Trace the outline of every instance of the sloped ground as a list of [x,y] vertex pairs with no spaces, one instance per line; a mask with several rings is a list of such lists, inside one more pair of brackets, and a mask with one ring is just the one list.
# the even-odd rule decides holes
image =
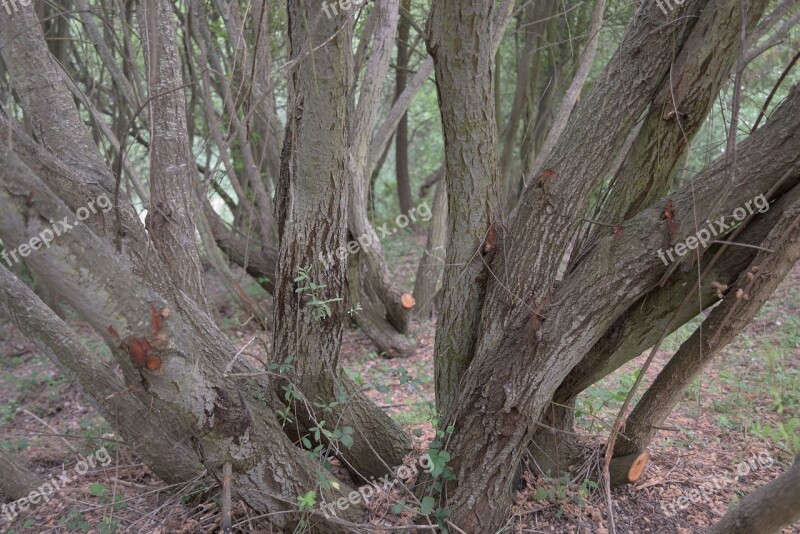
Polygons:
[[[720,518],[740,496],[781,474],[800,445],[800,271],[798,266],[758,317],[691,390],[657,437],[646,475],[640,483],[613,492],[615,521],[619,532],[694,533]],[[104,447],[112,460],[105,466],[98,464],[83,476],[75,476],[48,502],[11,521],[0,513],[0,531],[24,533],[71,532],[216,532],[220,524],[217,484],[207,479],[173,489],[162,484],[111,431],[91,406],[39,351],[6,321],[0,325],[0,446],[15,452],[44,479],[74,471],[77,460]],[[415,434],[418,451],[408,459],[411,466],[422,454],[428,442],[434,438],[432,362],[434,325],[428,322],[413,324],[416,355],[404,360],[385,360],[375,355],[367,338],[357,330],[348,329],[340,361],[377,403]],[[507,532],[608,532],[609,528],[604,496],[582,480],[548,478],[528,472],[523,477],[525,488],[517,493]],[[596,462],[597,448],[605,440],[603,422],[610,425],[646,354],[592,388],[580,399],[578,421],[587,460]],[[408,508],[415,505],[412,497],[397,484],[369,502],[374,525],[408,525],[414,518]],[[410,288],[423,236],[409,232],[386,244],[392,267],[403,273],[403,282]],[[259,334],[242,317],[235,317],[222,289],[213,285],[212,297],[223,310],[220,322],[240,347]],[[239,503],[233,506],[237,530],[244,532],[270,532],[263,521]],[[685,327],[665,344],[647,376],[650,381],[691,330]],[[69,321],[77,325],[89,347],[104,351],[94,334],[70,316]],[[247,350],[252,357],[264,358],[264,349],[254,342]],[[800,532],[798,525],[783,532]]]

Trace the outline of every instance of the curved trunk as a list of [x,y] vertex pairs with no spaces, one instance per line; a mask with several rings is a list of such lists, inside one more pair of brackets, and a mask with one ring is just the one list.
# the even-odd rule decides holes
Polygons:
[[350,174],[351,199],[350,212],[350,233],[365,245],[356,248],[367,266],[366,274],[370,279],[370,289],[385,309],[385,320],[401,334],[407,333],[411,316],[411,311],[402,305],[402,292],[388,268],[380,239],[369,221],[368,204],[371,172],[382,152],[374,154],[369,147],[379,108],[381,94],[391,59],[391,51],[398,24],[399,0],[387,0],[376,6],[378,12],[372,48],[361,83],[358,102],[354,107],[350,127],[350,135],[347,167]]

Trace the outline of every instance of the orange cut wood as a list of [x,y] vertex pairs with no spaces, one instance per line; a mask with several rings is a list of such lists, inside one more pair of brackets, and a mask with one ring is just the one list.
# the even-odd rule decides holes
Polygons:
[[149,355],[146,360],[146,368],[151,371],[159,370],[162,366],[162,361],[159,357],[154,355]]
[[404,309],[410,309],[414,307],[415,303],[415,299],[412,295],[408,293],[404,293],[401,297],[401,303]]

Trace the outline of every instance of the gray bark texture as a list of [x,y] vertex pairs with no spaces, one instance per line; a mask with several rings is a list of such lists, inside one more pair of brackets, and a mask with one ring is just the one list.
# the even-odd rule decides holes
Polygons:
[[[329,430],[350,428],[356,431],[353,447],[349,448],[337,443],[334,447],[355,475],[365,478],[385,474],[391,466],[400,464],[409,444],[407,436],[385,413],[368,400],[338,364],[343,327],[348,318],[345,306],[347,261],[336,261],[324,268],[317,258],[346,245],[349,192],[345,119],[347,106],[348,72],[352,60],[349,36],[351,30],[345,17],[331,18],[321,16],[321,2],[291,1],[289,5],[289,31],[292,65],[290,91],[289,116],[276,204],[280,241],[275,299],[273,361],[280,364],[290,356],[294,357],[295,367],[287,376],[307,401],[308,407],[302,401],[294,413],[304,429],[319,425],[319,419],[325,419]],[[329,404],[339,402],[331,413],[315,414],[308,408],[315,403]],[[283,398],[284,381],[275,381],[276,394]],[[305,20],[313,21],[309,32]]]

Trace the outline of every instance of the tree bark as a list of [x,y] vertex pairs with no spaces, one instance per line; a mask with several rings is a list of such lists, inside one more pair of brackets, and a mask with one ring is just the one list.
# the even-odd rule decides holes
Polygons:
[[391,51],[398,24],[399,0],[388,0],[377,6],[378,12],[372,50],[366,65],[357,103],[350,118],[350,142],[347,164],[350,175],[351,198],[350,215],[350,230],[354,239],[368,239],[369,243],[357,249],[367,265],[367,275],[370,279],[369,290],[385,308],[385,320],[401,334],[407,334],[411,312],[402,305],[402,292],[388,268],[380,240],[369,220],[367,208],[372,165],[371,160],[370,140],[377,116],[383,86],[391,58]]
[[203,472],[198,456],[188,442],[187,435],[171,425],[165,419],[154,415],[153,406],[143,402],[141,398],[130,394],[124,394],[126,386],[93,351],[89,350],[63,320],[53,312],[26,286],[4,267],[0,267],[0,307],[19,329],[42,349],[58,367],[64,371],[89,399],[108,423],[161,479],[169,483],[185,482],[200,477]]
[[[301,515],[296,506],[296,499],[315,487],[319,501],[325,502],[345,496],[347,492],[330,484],[331,476],[299,451],[284,435],[275,415],[263,401],[263,388],[251,386],[254,369],[241,359],[231,362],[237,350],[195,302],[176,290],[170,300],[177,304],[174,308],[160,295],[145,287],[120,263],[111,250],[84,225],[77,225],[45,247],[25,259],[35,272],[60,281],[65,299],[109,344],[125,374],[131,393],[145,400],[153,417],[166,427],[189,433],[206,469],[219,480],[225,463],[233,465],[233,489],[237,496],[258,512],[268,514],[277,528],[292,529],[300,522]],[[47,226],[44,222],[70,216],[67,209],[4,145],[0,144],[0,238],[17,247],[29,235],[39,235]],[[315,513],[308,521],[321,521],[314,527],[323,532],[342,532],[342,526]],[[356,506],[338,513],[347,521],[358,521],[362,513]],[[226,378],[228,366],[235,373],[249,377],[243,383],[237,378]],[[36,192],[36,202],[29,205],[24,201],[31,190]]]
[[[719,352],[739,334],[766,302],[800,257],[800,188],[796,187],[774,208],[782,210],[781,217],[761,246],[771,251],[760,251],[750,265],[729,288],[721,304],[713,309],[705,320],[684,343],[661,371],[627,418],[623,435],[617,439],[614,453],[614,457],[643,452],[650,443],[655,433],[683,397],[684,392]],[[800,163],[796,170],[800,174]]]
[[[402,117],[398,125],[395,137],[395,157],[398,198],[401,213],[408,213],[414,207],[410,181],[409,164],[408,113],[406,112]],[[395,101],[401,96],[407,85],[407,81],[410,53],[409,49],[410,29],[410,23],[406,18],[401,17],[398,24],[397,45],[397,61],[395,89]],[[408,12],[411,8],[411,0],[402,0],[401,8]]]
[[140,28],[147,37],[149,98],[151,126],[150,155],[150,211],[147,217],[147,228],[156,249],[160,253],[171,279],[206,312],[210,311],[207,301],[202,267],[197,249],[194,212],[197,207],[196,170],[190,151],[187,129],[181,65],[172,18],[172,6],[167,0],[147,0],[140,5],[147,7],[140,15]]
[[776,532],[783,526],[788,525],[800,519],[800,506],[796,503],[800,502],[800,453],[795,458],[792,466],[780,477],[744,497],[738,505],[724,516],[720,522],[706,530],[706,534],[742,534]]
[[415,278],[414,295],[416,302],[416,315],[421,318],[430,318],[433,311],[435,298],[446,260],[446,249],[448,220],[447,219],[448,202],[447,195],[447,186],[445,180],[440,180],[437,185],[431,210],[432,216],[430,220],[425,250],[419,262]]
[[[290,101],[281,175],[276,200],[280,245],[275,293],[273,362],[279,364],[294,356],[294,368],[273,385],[276,394],[282,399],[289,380],[307,401],[308,407],[298,398],[294,416],[302,428],[320,427],[320,419],[324,419],[329,430],[351,428],[357,432],[352,447],[331,443],[353,473],[366,479],[385,474],[390,466],[400,464],[409,444],[408,438],[388,416],[366,398],[338,364],[343,326],[348,317],[344,304],[347,261],[334,262],[323,270],[316,260],[346,244],[349,189],[346,163],[347,143],[345,123],[349,83],[348,72],[352,59],[350,47],[350,25],[346,14],[329,19],[321,14],[322,0],[305,1],[293,0],[288,4],[290,56],[295,63],[290,74]],[[311,403],[321,403],[332,408],[316,415]],[[308,27],[304,21],[314,21]]]
[[353,322],[367,335],[377,348],[380,356],[390,359],[407,357],[414,353],[414,348],[406,337],[398,332],[385,318],[385,309],[380,301],[377,301],[366,286],[367,279],[360,255],[356,254],[348,257],[348,287],[351,307],[361,306],[362,310],[354,314],[352,318]]
[[14,500],[18,500],[26,496],[33,490],[42,484],[42,479],[23,465],[18,456],[11,454],[0,448],[0,488],[0,492]]
[[[730,0],[704,10],[658,91],[644,122],[616,175],[607,200],[600,204],[595,217],[614,223],[629,219],[667,192],[676,168],[694,135],[703,123],[722,82],[727,79],[738,52],[739,0]],[[646,348],[637,344],[638,349],[613,351],[602,342],[591,350],[581,363],[572,371],[553,399],[558,406],[573,406],[575,396],[586,387],[626,361]],[[652,314],[674,309],[664,300],[650,294],[640,308],[632,307],[630,312],[620,316],[620,324],[609,334],[615,337],[615,343],[637,342],[643,338],[635,334],[622,336],[621,331],[632,332],[636,325],[654,329],[667,326]],[[561,428],[568,433],[554,434],[538,431],[531,452],[536,457],[541,450],[553,450],[552,438],[570,442],[569,428]],[[589,225],[589,244],[575,247],[572,257],[573,265],[580,262],[582,254],[596,246],[597,236],[612,234],[609,228]],[[576,387],[574,381],[578,375],[589,370],[596,356],[615,364],[591,368],[594,379]],[[749,27],[754,26],[764,9],[765,1],[750,5]],[[548,465],[557,472],[571,461],[568,457],[560,457],[561,465]],[[668,291],[660,292],[666,295],[684,293],[673,283]],[[689,319],[697,309],[685,310],[679,325]],[[612,250],[605,253],[608,261],[602,268],[611,269]],[[709,298],[715,294],[709,289],[704,292]],[[645,321],[636,321],[634,317],[646,317]],[[561,451],[570,449],[562,443]]]
[[[690,19],[683,19],[665,33],[657,7],[643,5],[615,57],[579,107],[575,119],[562,136],[567,143],[556,148],[548,166],[558,178],[526,193],[527,199],[513,224],[504,252],[491,267],[506,278],[501,282],[490,279],[475,358],[464,377],[456,409],[445,417],[442,427],[455,429],[450,440],[457,482],[446,485],[456,524],[471,531],[496,528],[502,523],[510,494],[510,471],[517,467],[521,453],[531,436],[541,411],[564,376],[630,301],[657,282],[650,273],[639,273],[631,279],[630,263],[625,261],[628,251],[621,250],[619,264],[627,267],[609,275],[616,282],[610,287],[598,282],[597,269],[592,271],[593,286],[577,292],[572,284],[564,283],[552,294],[557,267],[584,202],[576,203],[577,197],[587,199],[593,182],[614,155],[662,79],[672,58],[663,53],[665,42],[672,42],[674,31],[685,40]],[[608,115],[603,135],[593,135],[585,129],[586,123],[596,124],[599,113]],[[648,230],[633,233],[651,247],[660,236],[652,234],[652,218]],[[742,187],[726,201],[749,199]],[[640,250],[650,270],[660,261]],[[526,236],[542,235],[533,247],[525,240]],[[693,4],[683,9],[702,9],[701,5]],[[630,77],[631,84],[620,81]]]
[[[611,224],[617,224],[630,218],[667,193],[677,167],[694,136],[703,124],[723,83],[728,80],[739,53],[740,4],[739,0],[729,0],[711,5],[704,10],[654,98],[652,105],[632,146],[612,181],[611,192],[596,216]],[[767,2],[759,0],[748,3],[748,31],[754,27],[763,13]]]
[[489,274],[486,267],[502,241],[499,171],[497,152],[498,145],[495,112],[494,89],[491,63],[494,55],[492,5],[485,2],[444,0],[434,4],[429,19],[428,51],[434,60],[438,95],[445,138],[446,172],[449,229],[443,290],[443,297],[436,337],[434,357],[437,407],[441,413],[458,391],[461,378],[469,365],[478,330],[481,307]]

